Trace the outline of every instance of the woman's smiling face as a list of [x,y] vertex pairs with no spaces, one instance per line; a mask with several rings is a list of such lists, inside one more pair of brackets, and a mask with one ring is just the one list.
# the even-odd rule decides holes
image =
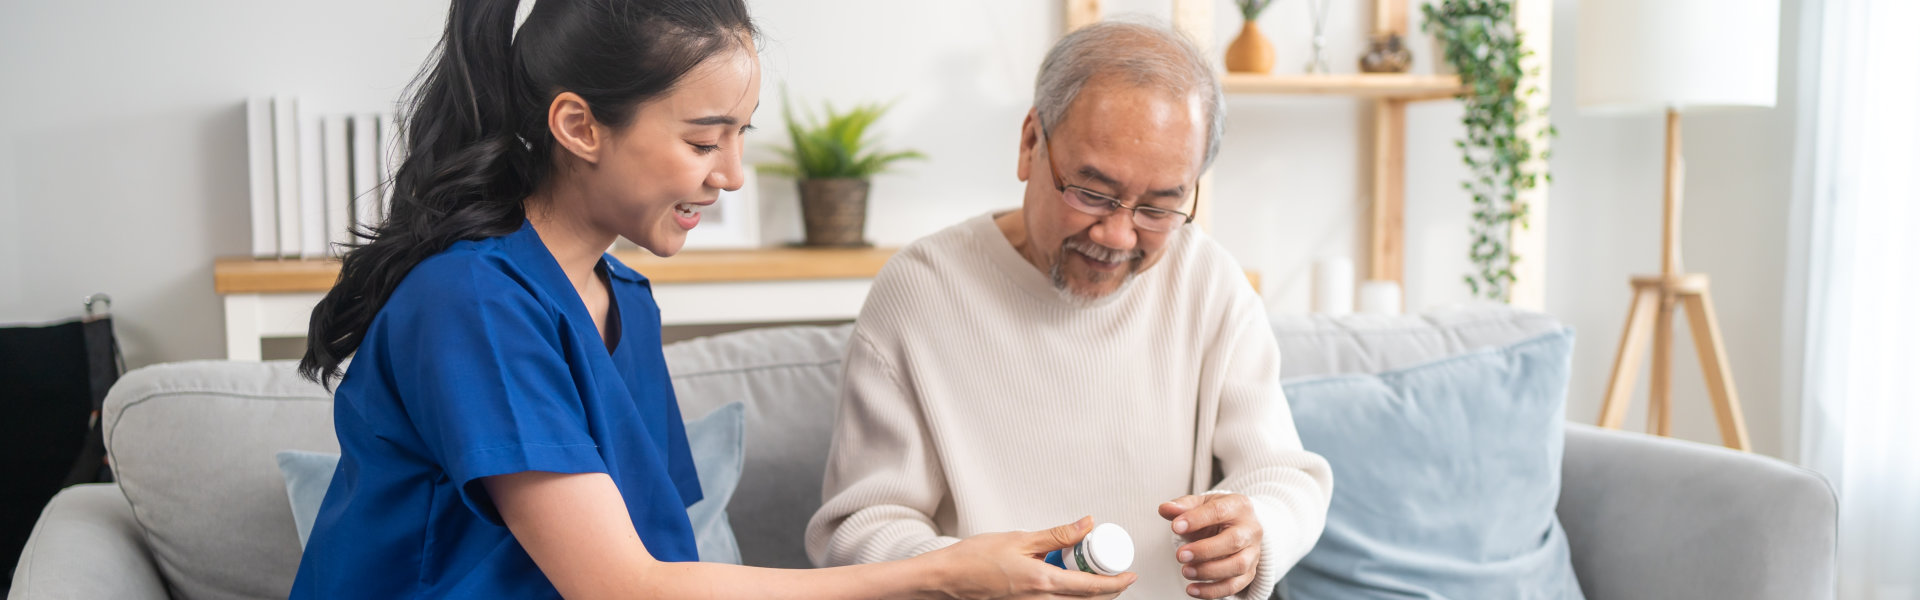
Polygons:
[[708,59],[683,77],[670,92],[639,106],[628,124],[611,132],[597,159],[577,172],[588,198],[589,220],[600,228],[621,235],[658,256],[670,256],[682,249],[687,233],[699,223],[701,208],[716,202],[720,190],[738,190],[745,180],[742,162],[743,139],[759,101],[760,67],[751,39],[743,36],[741,45]]

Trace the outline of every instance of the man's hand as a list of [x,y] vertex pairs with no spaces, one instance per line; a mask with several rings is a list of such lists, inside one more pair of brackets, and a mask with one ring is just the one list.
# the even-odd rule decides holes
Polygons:
[[1196,582],[1186,586],[1188,595],[1198,598],[1225,598],[1241,591],[1253,581],[1260,561],[1263,532],[1250,499],[1238,494],[1207,494],[1184,496],[1163,504],[1158,509],[1160,516],[1171,521],[1171,530],[1190,542],[1176,548],[1176,560],[1181,563],[1183,577]]

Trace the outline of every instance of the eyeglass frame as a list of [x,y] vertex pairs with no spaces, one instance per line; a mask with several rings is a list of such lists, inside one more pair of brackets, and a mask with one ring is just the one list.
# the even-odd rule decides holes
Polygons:
[[[1199,209],[1200,180],[1196,179],[1193,197],[1194,208],[1192,213],[1137,203],[1129,205],[1110,195],[1081,186],[1065,183],[1058,169],[1051,150],[1050,139],[1043,121],[1036,118],[1035,122],[1046,153],[1051,177],[1055,188],[1061,195],[1061,200],[1081,213],[1103,218],[1111,215],[1121,209],[1131,210],[1133,214],[1130,220],[1136,228],[1157,233],[1170,233],[1193,222]],[[1143,225],[1139,221],[1140,213],[1142,209],[1165,212],[1184,217],[1184,221],[1163,231],[1158,231]],[[1105,199],[1111,206],[1108,213],[1102,214],[1089,213],[1065,197],[1069,187],[1084,195],[1096,199]]]

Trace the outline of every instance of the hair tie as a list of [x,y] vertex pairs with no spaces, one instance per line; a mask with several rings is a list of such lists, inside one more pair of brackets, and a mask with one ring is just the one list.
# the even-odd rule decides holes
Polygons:
[[522,0],[516,3],[515,13],[512,28],[510,34],[510,42],[516,40],[519,31],[524,24],[530,13],[535,0]]

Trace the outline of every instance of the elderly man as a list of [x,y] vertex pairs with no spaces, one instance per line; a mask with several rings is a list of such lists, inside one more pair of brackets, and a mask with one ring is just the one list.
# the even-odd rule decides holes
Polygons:
[[1134,598],[1264,598],[1320,535],[1333,484],[1326,461],[1302,449],[1278,381],[1279,354],[1260,300],[1229,253],[1191,224],[1199,178],[1217,153],[1223,128],[1221,88],[1206,58],[1190,42],[1160,27],[1106,22],[1073,32],[1051,49],[1038,76],[1035,105],[1022,124],[1017,175],[1027,185],[1021,209],[978,217],[917,241],[898,253],[877,277],[852,336],[822,506],[808,527],[807,543],[813,562],[825,566],[908,558],[981,532],[1048,527],[1085,515],[1124,526],[1136,543]]

